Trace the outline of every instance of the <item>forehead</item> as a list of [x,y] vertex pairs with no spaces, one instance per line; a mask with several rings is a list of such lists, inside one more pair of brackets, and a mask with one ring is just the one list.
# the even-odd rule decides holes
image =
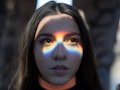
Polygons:
[[66,32],[70,32],[79,33],[79,31],[78,27],[76,23],[72,17],[66,14],[60,14],[56,15],[48,16],[42,19],[40,23],[39,23],[36,31],[35,38],[40,34],[45,33],[49,33],[49,34],[61,31],[61,32],[65,31]]

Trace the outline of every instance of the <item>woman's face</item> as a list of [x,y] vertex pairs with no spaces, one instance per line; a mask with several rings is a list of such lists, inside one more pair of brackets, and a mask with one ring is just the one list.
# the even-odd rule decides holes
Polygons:
[[34,40],[34,51],[35,61],[40,73],[42,78],[48,82],[57,85],[62,85],[66,83],[71,79],[71,77],[75,76],[76,73],[80,65],[83,52],[83,49],[81,45],[81,40],[79,30],[77,25],[71,16],[70,16],[66,14],[60,14],[58,15],[54,15],[45,17],[39,24],[37,28],[37,29]]

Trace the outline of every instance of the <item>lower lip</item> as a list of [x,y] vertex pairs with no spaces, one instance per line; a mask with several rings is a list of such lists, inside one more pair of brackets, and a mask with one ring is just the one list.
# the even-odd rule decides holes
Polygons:
[[57,75],[64,75],[67,70],[68,69],[52,69],[53,72]]

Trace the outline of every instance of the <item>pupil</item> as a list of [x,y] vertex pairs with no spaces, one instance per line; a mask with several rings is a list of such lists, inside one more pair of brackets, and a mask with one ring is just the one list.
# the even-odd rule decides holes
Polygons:
[[49,39],[47,39],[47,42],[50,43],[52,41]]
[[75,38],[73,38],[72,37],[71,42],[75,42]]

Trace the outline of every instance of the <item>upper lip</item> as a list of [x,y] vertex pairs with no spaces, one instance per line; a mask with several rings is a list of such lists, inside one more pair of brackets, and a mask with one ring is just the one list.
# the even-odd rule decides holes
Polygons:
[[55,69],[62,70],[60,69],[64,70],[68,69],[68,67],[64,65],[57,65],[53,67],[50,69]]

